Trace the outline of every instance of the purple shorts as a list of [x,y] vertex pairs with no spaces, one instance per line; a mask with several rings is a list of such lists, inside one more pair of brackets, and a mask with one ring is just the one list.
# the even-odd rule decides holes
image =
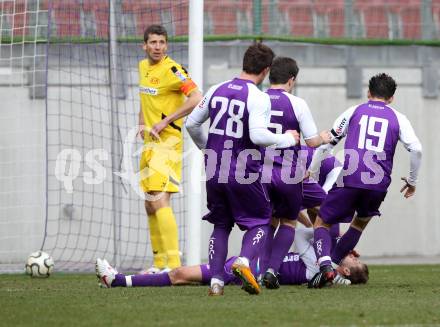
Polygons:
[[272,205],[273,212],[272,213],[273,217],[278,218],[285,218],[293,220],[297,219],[299,212],[301,208],[301,204],[303,200],[303,187],[302,183],[292,184],[287,184],[281,180],[281,169],[276,169],[274,168],[272,172],[271,184],[267,185],[269,195]]
[[346,222],[347,217],[353,217],[356,212],[358,217],[371,217],[380,215],[379,207],[385,198],[387,192],[357,188],[345,187],[338,187],[334,186],[329,192],[320,209],[319,215],[325,223],[332,224],[343,222]]
[[[231,272],[231,267],[233,263],[237,257],[235,256],[228,259],[227,260],[224,267],[224,280],[225,284],[233,285],[237,285],[241,284],[241,280],[233,275],[232,270]],[[202,284],[207,285],[209,285],[212,277],[212,275],[209,264],[202,264],[201,266],[200,264],[202,275]]]
[[303,184],[303,195],[302,208],[300,209],[308,209],[320,206],[326,197],[326,193],[319,184],[315,182],[311,183],[310,182],[306,182],[304,183]]
[[255,227],[269,224],[271,216],[271,207],[265,187],[258,181],[251,184],[241,184],[236,181],[230,181],[226,184],[216,182],[211,179],[206,183],[207,197],[207,206],[210,212],[202,218],[213,224],[222,226],[231,227],[236,223],[241,230],[247,230]]

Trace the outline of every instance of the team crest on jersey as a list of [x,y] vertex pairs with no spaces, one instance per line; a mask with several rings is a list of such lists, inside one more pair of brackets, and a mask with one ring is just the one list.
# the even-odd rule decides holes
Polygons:
[[158,94],[158,90],[155,88],[140,86],[139,87],[139,92],[145,94],[152,95],[156,95]]
[[156,85],[160,83],[160,82],[159,78],[155,77],[151,77],[150,79],[150,83]]

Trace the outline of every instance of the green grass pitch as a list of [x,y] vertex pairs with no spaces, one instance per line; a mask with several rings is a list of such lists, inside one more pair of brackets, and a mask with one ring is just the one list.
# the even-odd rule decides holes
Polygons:
[[0,275],[0,326],[207,326],[275,326],[440,326],[440,265],[417,265],[413,266],[370,266],[370,283],[361,286],[337,287],[311,291],[304,286],[283,286],[278,290],[264,290],[260,296],[249,296],[236,286],[227,286],[223,297],[207,297],[207,286],[166,287],[160,288],[131,288],[99,289],[95,275],[86,274],[66,274],[56,273],[48,279],[33,279],[24,275]]

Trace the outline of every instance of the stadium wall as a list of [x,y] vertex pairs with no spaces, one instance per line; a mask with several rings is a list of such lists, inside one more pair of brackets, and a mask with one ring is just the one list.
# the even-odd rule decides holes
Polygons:
[[[440,174],[436,171],[437,162],[440,158],[440,151],[434,140],[434,134],[440,123],[439,77],[440,71],[440,48],[416,46],[346,46],[298,44],[275,42],[269,42],[277,54],[297,58],[300,68],[295,94],[305,99],[309,104],[319,129],[328,128],[337,115],[350,106],[365,100],[368,78],[373,74],[384,71],[392,75],[399,85],[393,105],[410,119],[424,147],[424,156],[417,193],[413,199],[404,200],[400,193],[400,177],[408,174],[409,156],[400,145],[396,153],[392,187],[382,208],[383,216],[373,220],[360,243],[359,249],[365,256],[440,256],[440,192],[436,186],[440,184]],[[8,80],[7,72],[0,67],[0,94],[2,101],[0,116],[1,145],[0,150],[2,160],[0,176],[2,180],[0,194],[0,247],[3,253],[9,253],[5,259],[2,254],[1,262],[14,262],[40,247],[44,231],[45,199],[45,99],[29,100],[29,91],[18,82]],[[244,41],[206,43],[205,48],[205,91],[211,85],[233,77],[240,72],[242,56],[249,43]],[[67,92],[71,86],[69,81],[54,80],[48,87],[48,92]],[[207,259],[207,244],[211,227],[203,222],[202,231],[202,259]],[[238,253],[240,246],[240,232],[234,229],[230,244],[230,254]],[[59,69],[70,71],[79,76],[81,70],[91,67],[63,67],[63,58],[51,58],[59,61]],[[129,44],[124,46],[124,51],[141,51],[137,45]],[[133,67],[129,73],[134,75],[124,81],[136,81],[137,67]],[[137,92],[137,85],[126,84],[126,92]],[[206,212],[203,184],[201,194],[203,205],[202,212]],[[102,69],[96,67],[96,75]],[[92,85],[97,88],[107,85]],[[122,106],[125,99],[119,99]]]

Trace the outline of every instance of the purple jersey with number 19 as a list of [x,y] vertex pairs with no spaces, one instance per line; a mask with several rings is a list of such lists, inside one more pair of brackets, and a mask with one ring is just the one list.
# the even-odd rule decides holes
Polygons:
[[[377,101],[368,101],[367,103],[359,105],[353,112],[349,121],[345,146],[345,155],[344,170],[349,172],[354,170],[354,172],[344,177],[343,181],[345,186],[381,191],[386,191],[391,182],[391,173],[393,165],[393,159],[396,146],[399,140],[400,125],[395,111],[383,102]],[[353,165],[358,161],[357,168]]]

